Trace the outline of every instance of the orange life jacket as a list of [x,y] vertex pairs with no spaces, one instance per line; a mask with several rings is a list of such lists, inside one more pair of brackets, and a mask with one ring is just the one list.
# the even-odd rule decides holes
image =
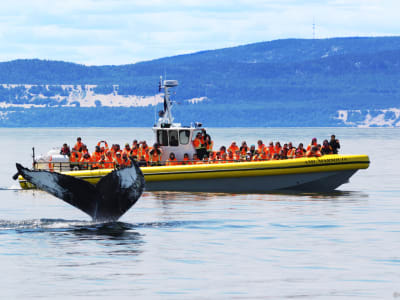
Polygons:
[[116,156],[113,161],[116,167],[120,167],[124,165],[123,159]]
[[207,152],[212,152],[213,146],[213,141],[209,142],[211,143],[206,144],[206,148]]
[[182,165],[191,165],[192,163],[188,157],[184,157],[182,163]]
[[178,162],[176,158],[172,159],[169,159],[166,161],[166,165],[169,166],[173,166],[178,165]]
[[83,143],[81,142],[77,142],[74,147],[73,149],[77,150],[75,151],[80,151],[81,148],[82,150]]
[[193,141],[193,145],[196,150],[202,149],[201,148],[201,143],[202,145],[201,140],[201,138],[196,137]]
[[230,152],[237,153],[235,152],[239,150],[239,147],[236,145],[232,145],[228,148],[228,152]]
[[81,152],[77,151],[73,151],[70,156],[70,161],[71,163],[75,163],[79,162],[82,157],[82,156]]

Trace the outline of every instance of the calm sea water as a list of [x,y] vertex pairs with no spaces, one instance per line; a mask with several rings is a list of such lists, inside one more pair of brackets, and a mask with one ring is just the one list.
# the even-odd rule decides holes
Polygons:
[[98,140],[106,139],[110,143],[132,142],[134,138],[152,140],[152,133],[150,129],[106,128],[75,129],[0,129],[2,145],[0,152],[0,261],[2,277],[0,287],[1,299],[23,298],[58,299],[82,298],[111,299],[277,299],[293,298],[308,299],[400,299],[400,192],[399,129],[266,128],[210,129],[217,146],[228,145],[234,138],[238,143],[246,139],[250,145],[258,139],[309,144],[312,137],[327,138],[334,132],[340,140],[343,153],[352,154],[361,153],[370,155],[371,163],[370,169],[360,171],[336,192],[329,194],[278,194],[248,195],[193,193],[145,193],[133,208],[114,224],[91,223],[89,217],[78,210],[43,192],[15,190],[17,184],[10,178],[15,172],[15,161],[31,166],[31,147],[36,146],[37,153],[44,153],[52,146],[59,146],[65,142],[72,144],[79,135],[92,150]]

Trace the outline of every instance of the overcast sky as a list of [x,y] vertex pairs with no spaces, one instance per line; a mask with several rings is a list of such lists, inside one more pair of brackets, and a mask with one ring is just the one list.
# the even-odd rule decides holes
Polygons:
[[69,61],[89,65],[124,64],[204,50],[228,47],[256,42],[288,38],[313,38],[313,21],[315,21],[315,38],[351,36],[371,36],[398,35],[400,31],[400,0],[394,0],[186,0],[145,0],[141,1],[131,0],[16,0],[12,1],[0,0],[0,62],[21,58],[34,58]]

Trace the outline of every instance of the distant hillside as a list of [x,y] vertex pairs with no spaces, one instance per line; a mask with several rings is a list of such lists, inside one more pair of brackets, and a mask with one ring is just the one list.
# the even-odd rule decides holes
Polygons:
[[[278,40],[171,57],[121,66],[87,66],[64,62],[37,60],[18,60],[0,63],[0,126],[103,126],[107,124],[115,126],[146,126],[153,123],[155,107],[161,100],[157,87],[159,76],[166,74],[169,79],[177,79],[180,83],[173,98],[178,102],[175,108],[176,117],[185,124],[198,119],[208,126],[400,126],[400,37],[365,38],[339,38],[315,40],[294,39]],[[83,119],[73,117],[83,113],[89,117]],[[141,115],[130,123],[128,116]],[[103,123],[101,115],[113,121]]]

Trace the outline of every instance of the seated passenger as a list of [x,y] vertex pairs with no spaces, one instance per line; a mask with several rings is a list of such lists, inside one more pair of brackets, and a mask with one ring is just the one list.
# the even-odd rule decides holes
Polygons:
[[210,163],[209,160],[209,159],[208,155],[204,155],[203,159],[203,163],[206,164]]
[[325,140],[324,139],[323,144],[320,151],[321,153],[321,155],[326,155],[333,154],[333,152],[332,148],[329,143],[328,140]]
[[116,151],[115,158],[113,160],[115,168],[120,169],[123,167],[123,161],[121,156],[121,152],[119,150],[117,153]]
[[224,152],[221,156],[220,163],[227,163],[228,161],[227,154],[225,153]]
[[65,155],[70,156],[71,154],[71,152],[69,146],[65,143],[64,142],[63,146],[60,151],[60,155]]
[[299,158],[304,157],[306,152],[304,148],[303,149],[303,145],[301,142],[298,146],[298,148],[296,150],[295,154],[295,158]]
[[232,151],[230,151],[229,150],[228,155],[227,161],[230,163],[236,162],[235,157]]
[[132,166],[132,162],[129,158],[127,153],[123,153],[122,156],[122,168],[128,167]]
[[169,157],[166,162],[166,166],[173,166],[178,165],[178,162],[176,158],[174,153],[172,151],[169,156]]
[[282,147],[279,141],[278,140],[275,144],[274,153],[280,154],[280,153],[282,149]]
[[86,152],[80,160],[80,163],[81,169],[91,169],[91,163],[92,161],[90,155],[87,153]]
[[312,143],[308,145],[306,151],[310,151],[312,147],[313,146],[317,146],[317,139],[315,138],[313,138],[311,142]]
[[196,153],[194,154],[193,155],[193,159],[192,164],[201,164],[202,163],[200,159],[198,157]]
[[105,162],[104,167],[108,169],[114,168],[114,163],[111,151],[110,150],[106,151],[105,160]]
[[188,153],[185,153],[183,158],[182,165],[191,165],[192,163],[190,160]]
[[283,147],[282,148],[282,149],[279,154],[281,159],[285,159],[289,158],[287,156],[289,149],[287,144],[285,143]]
[[228,149],[228,152],[232,152],[235,153],[238,149],[239,151],[239,147],[237,146],[235,141],[234,140]]
[[296,149],[297,148],[293,147],[292,142],[290,142],[289,141],[288,146],[287,158],[291,159],[295,158],[295,155]]
[[146,159],[144,155],[142,155],[139,160],[138,163],[139,167],[147,167],[148,165],[148,161]]
[[312,146],[311,150],[307,151],[306,153],[306,157],[320,157],[321,155],[320,150],[319,152],[318,146]]

